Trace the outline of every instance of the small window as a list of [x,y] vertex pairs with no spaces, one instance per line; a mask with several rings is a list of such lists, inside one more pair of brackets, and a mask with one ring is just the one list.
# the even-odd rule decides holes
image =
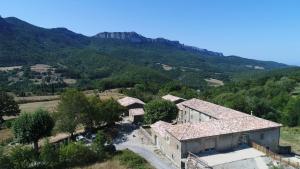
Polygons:
[[172,153],[172,159],[174,159],[174,155]]
[[263,140],[264,138],[264,133],[261,133],[260,135],[260,139]]
[[167,144],[170,144],[170,140],[169,136],[166,136],[166,140]]
[[177,145],[177,151],[179,149],[179,145]]

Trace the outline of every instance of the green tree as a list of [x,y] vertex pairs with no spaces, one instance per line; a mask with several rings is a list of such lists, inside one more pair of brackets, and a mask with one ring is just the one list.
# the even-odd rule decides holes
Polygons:
[[160,120],[170,122],[176,118],[178,111],[178,109],[175,104],[169,101],[158,99],[160,100],[154,100],[150,102],[145,105],[145,114],[144,119],[145,123],[150,124],[155,123],[155,122]]
[[62,146],[59,151],[59,158],[61,162],[63,162],[66,167],[69,166],[84,165],[88,164],[97,160],[97,156],[96,155],[94,152],[84,145],[80,143],[69,143],[69,144]]
[[56,127],[59,131],[63,132],[67,132],[71,134],[71,138],[72,138],[77,126],[81,123],[84,116],[83,113],[86,111],[89,104],[87,99],[85,95],[81,92],[74,89],[67,89],[61,96],[61,100],[57,108],[57,112],[55,113]]
[[88,103],[86,107],[86,110],[82,112],[82,124],[85,126],[86,130],[92,130],[96,124],[101,124],[103,121],[102,117],[100,116],[101,112],[101,102],[99,98],[95,96],[91,96],[93,97],[88,98]]
[[105,149],[105,143],[107,142],[107,138],[103,132],[101,131],[99,131],[96,136],[95,140],[93,142],[92,146],[92,150],[95,151],[100,161],[101,160],[105,157],[106,154]]
[[0,91],[0,125],[3,121],[3,116],[5,115],[9,116],[14,115],[16,115],[20,113],[20,110],[18,104],[14,101],[13,97],[10,96],[5,92]]
[[13,131],[16,138],[20,143],[34,143],[34,147],[35,151],[38,151],[38,140],[42,138],[50,135],[53,127],[54,127],[54,122],[52,118],[49,114],[49,113],[43,110],[39,110],[31,114],[25,113],[15,120],[13,127]]
[[53,144],[50,144],[48,139],[47,139],[44,145],[41,149],[40,156],[40,158],[43,162],[46,167],[47,165],[47,168],[54,168],[52,169],[56,168],[56,167],[59,163],[59,155],[58,151]]
[[102,101],[100,106],[101,108],[101,112],[98,117],[99,118],[98,122],[101,121],[100,119],[102,119],[103,122],[110,126],[111,124],[112,126],[115,122],[120,120],[120,116],[125,110],[120,104],[116,103],[118,102],[112,99],[109,99],[107,100]]
[[296,98],[291,98],[286,106],[285,110],[284,117],[283,119],[285,124],[291,127],[296,127],[294,126],[300,125],[300,98],[298,97]]

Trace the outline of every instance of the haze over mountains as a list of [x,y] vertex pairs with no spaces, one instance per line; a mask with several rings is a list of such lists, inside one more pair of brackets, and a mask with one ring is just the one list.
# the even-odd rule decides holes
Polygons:
[[13,17],[7,18],[0,18],[0,66],[29,65],[39,63],[49,64],[57,67],[61,66],[76,75],[76,78],[101,79],[118,77],[134,70],[142,69],[146,69],[155,74],[159,74],[169,79],[173,79],[178,80],[193,86],[197,86],[205,78],[214,78],[222,80],[229,80],[233,74],[243,72],[261,70],[267,70],[287,67],[287,65],[270,61],[261,61],[243,58],[236,56],[225,56],[221,53],[182,44],[178,41],[172,41],[162,38],[150,39],[134,32],[103,32],[91,37],[75,33],[65,28],[59,28],[47,29],[35,26]]

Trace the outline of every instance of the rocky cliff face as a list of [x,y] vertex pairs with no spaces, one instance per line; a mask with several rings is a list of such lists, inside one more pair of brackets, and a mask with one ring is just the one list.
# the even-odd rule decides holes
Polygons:
[[180,48],[184,50],[192,51],[196,52],[200,52],[203,54],[219,56],[223,56],[223,54],[218,52],[208,51],[208,50],[182,44],[178,41],[172,41],[167,39],[161,38],[156,38],[154,39],[148,38],[136,33],[137,32],[103,32],[94,36],[95,38],[108,39],[114,39],[125,40],[134,43],[157,43],[175,47]]

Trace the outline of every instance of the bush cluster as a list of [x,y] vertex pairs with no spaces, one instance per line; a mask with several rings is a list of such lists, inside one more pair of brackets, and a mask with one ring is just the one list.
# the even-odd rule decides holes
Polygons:
[[17,146],[12,149],[7,155],[2,152],[0,147],[0,169],[56,169],[87,165],[95,162],[104,160],[110,154],[115,152],[115,147],[112,148],[113,145],[107,144],[105,147],[106,141],[102,132],[97,134],[96,138],[91,147],[87,146],[82,143],[78,142],[71,142],[67,144],[59,145],[50,144],[47,140],[38,153],[33,148],[26,146]]
[[124,150],[119,153],[118,158],[121,164],[127,166],[128,168],[135,169],[147,169],[151,168],[145,159],[141,157],[133,152],[127,149],[128,150]]

